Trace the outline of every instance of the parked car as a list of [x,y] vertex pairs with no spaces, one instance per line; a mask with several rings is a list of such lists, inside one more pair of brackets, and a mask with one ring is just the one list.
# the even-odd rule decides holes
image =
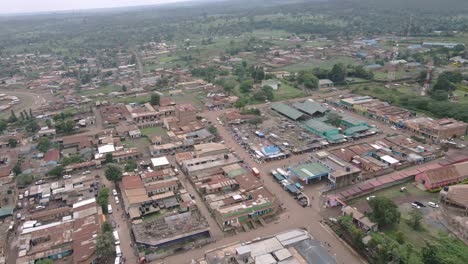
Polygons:
[[112,192],[113,196],[117,196],[118,194],[115,188],[114,190],[113,188]]
[[418,201],[416,201],[412,202],[420,207],[426,207],[424,204]]
[[118,196],[113,197],[115,198],[115,203],[118,204],[119,204],[119,200]]
[[73,177],[70,175],[65,175],[64,174],[63,179],[69,179]]
[[40,185],[44,183],[45,181],[41,179],[41,180],[36,181],[35,184],[36,185]]
[[418,209],[421,207],[417,205],[418,204],[413,203],[411,204],[412,208]]
[[433,208],[438,208],[439,206],[439,205],[433,202],[429,202],[427,203],[428,205],[429,206]]

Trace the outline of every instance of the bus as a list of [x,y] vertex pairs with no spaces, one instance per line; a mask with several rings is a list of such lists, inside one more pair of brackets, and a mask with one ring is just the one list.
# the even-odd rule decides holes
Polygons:
[[288,175],[286,171],[285,171],[281,168],[277,168],[277,172],[279,173],[286,178],[288,178]]
[[260,171],[255,167],[252,168],[253,174],[257,177],[261,176],[260,175]]
[[117,245],[121,244],[120,243],[119,236],[117,231],[113,231],[114,240],[114,244]]

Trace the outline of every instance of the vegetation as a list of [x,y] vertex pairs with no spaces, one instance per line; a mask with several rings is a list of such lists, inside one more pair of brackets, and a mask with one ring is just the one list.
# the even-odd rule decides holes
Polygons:
[[45,137],[41,138],[40,138],[36,147],[40,152],[45,153],[50,149],[51,145],[50,139]]
[[111,231],[106,231],[108,232],[101,232],[97,235],[96,240],[96,251],[98,262],[99,263],[111,263],[113,262],[112,258],[115,256],[114,249],[114,239],[113,235]]
[[60,165],[56,166],[47,173],[47,174],[52,176],[59,177],[63,174],[64,170],[64,166],[63,165]]
[[137,170],[137,163],[135,161],[131,160],[129,160],[125,165],[124,170],[127,172],[131,172],[135,170],[136,168]]
[[108,201],[109,195],[109,189],[107,188],[103,188],[98,192],[97,202],[101,207],[103,211],[103,212],[107,212],[107,207],[109,203]]
[[8,146],[11,148],[15,148],[17,146],[18,142],[16,139],[10,138],[8,141]]
[[105,175],[108,180],[116,182],[121,180],[122,176],[122,171],[120,167],[118,165],[114,164],[107,164],[105,170]]
[[153,93],[152,95],[151,93],[150,104],[154,106],[158,106],[160,103],[160,98],[159,94]]
[[371,218],[373,220],[378,224],[379,228],[385,228],[392,227],[399,223],[401,214],[398,210],[398,206],[391,200],[385,197],[379,196],[369,200],[369,204],[372,209]]
[[71,164],[79,163],[84,162],[84,159],[79,155],[75,154],[67,157],[63,157],[61,161],[61,165],[66,166],[70,165]]

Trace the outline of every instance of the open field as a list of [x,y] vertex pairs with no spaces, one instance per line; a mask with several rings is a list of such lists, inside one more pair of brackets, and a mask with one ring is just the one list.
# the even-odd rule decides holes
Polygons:
[[351,58],[347,57],[337,57],[326,60],[314,59],[306,62],[302,62],[295,64],[290,65],[280,68],[282,70],[290,71],[295,72],[303,70],[306,70],[318,67],[320,68],[324,68],[331,69],[334,65],[338,63],[343,63],[344,65],[353,64],[351,65],[357,64],[357,62]]

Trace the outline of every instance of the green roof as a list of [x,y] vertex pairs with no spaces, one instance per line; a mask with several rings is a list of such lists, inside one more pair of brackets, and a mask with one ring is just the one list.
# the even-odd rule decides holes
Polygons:
[[351,126],[356,126],[367,125],[367,122],[361,119],[353,117],[354,116],[345,115],[341,114],[342,118],[341,120],[348,124],[353,125]]
[[337,131],[338,129],[323,122],[312,119],[307,121],[304,124],[311,129],[321,133],[325,133],[336,130]]
[[328,135],[327,134],[326,139],[331,142],[342,140],[345,139],[344,135],[340,134],[333,134],[332,135]]
[[369,130],[369,127],[366,125],[361,125],[359,126],[351,127],[345,130],[344,133],[346,135],[352,135],[356,133],[363,132]]
[[11,207],[2,207],[4,208],[0,208],[0,219],[13,215],[13,208]]
[[238,177],[236,176],[242,175],[247,173],[246,169],[245,169],[241,167],[241,168],[236,169],[232,170],[227,173],[227,176],[232,179],[233,178]]
[[320,104],[319,103],[308,100],[305,101],[301,103],[299,102],[294,103],[293,106],[301,111],[310,115],[314,115],[317,112],[322,114],[329,110]]
[[331,172],[330,171],[329,169],[320,163],[317,162],[302,164],[295,167],[290,167],[289,170],[302,180],[309,179],[317,177],[321,177],[326,175]]
[[303,113],[283,103],[276,103],[272,105],[272,109],[284,115],[293,120],[296,120],[303,116]]

